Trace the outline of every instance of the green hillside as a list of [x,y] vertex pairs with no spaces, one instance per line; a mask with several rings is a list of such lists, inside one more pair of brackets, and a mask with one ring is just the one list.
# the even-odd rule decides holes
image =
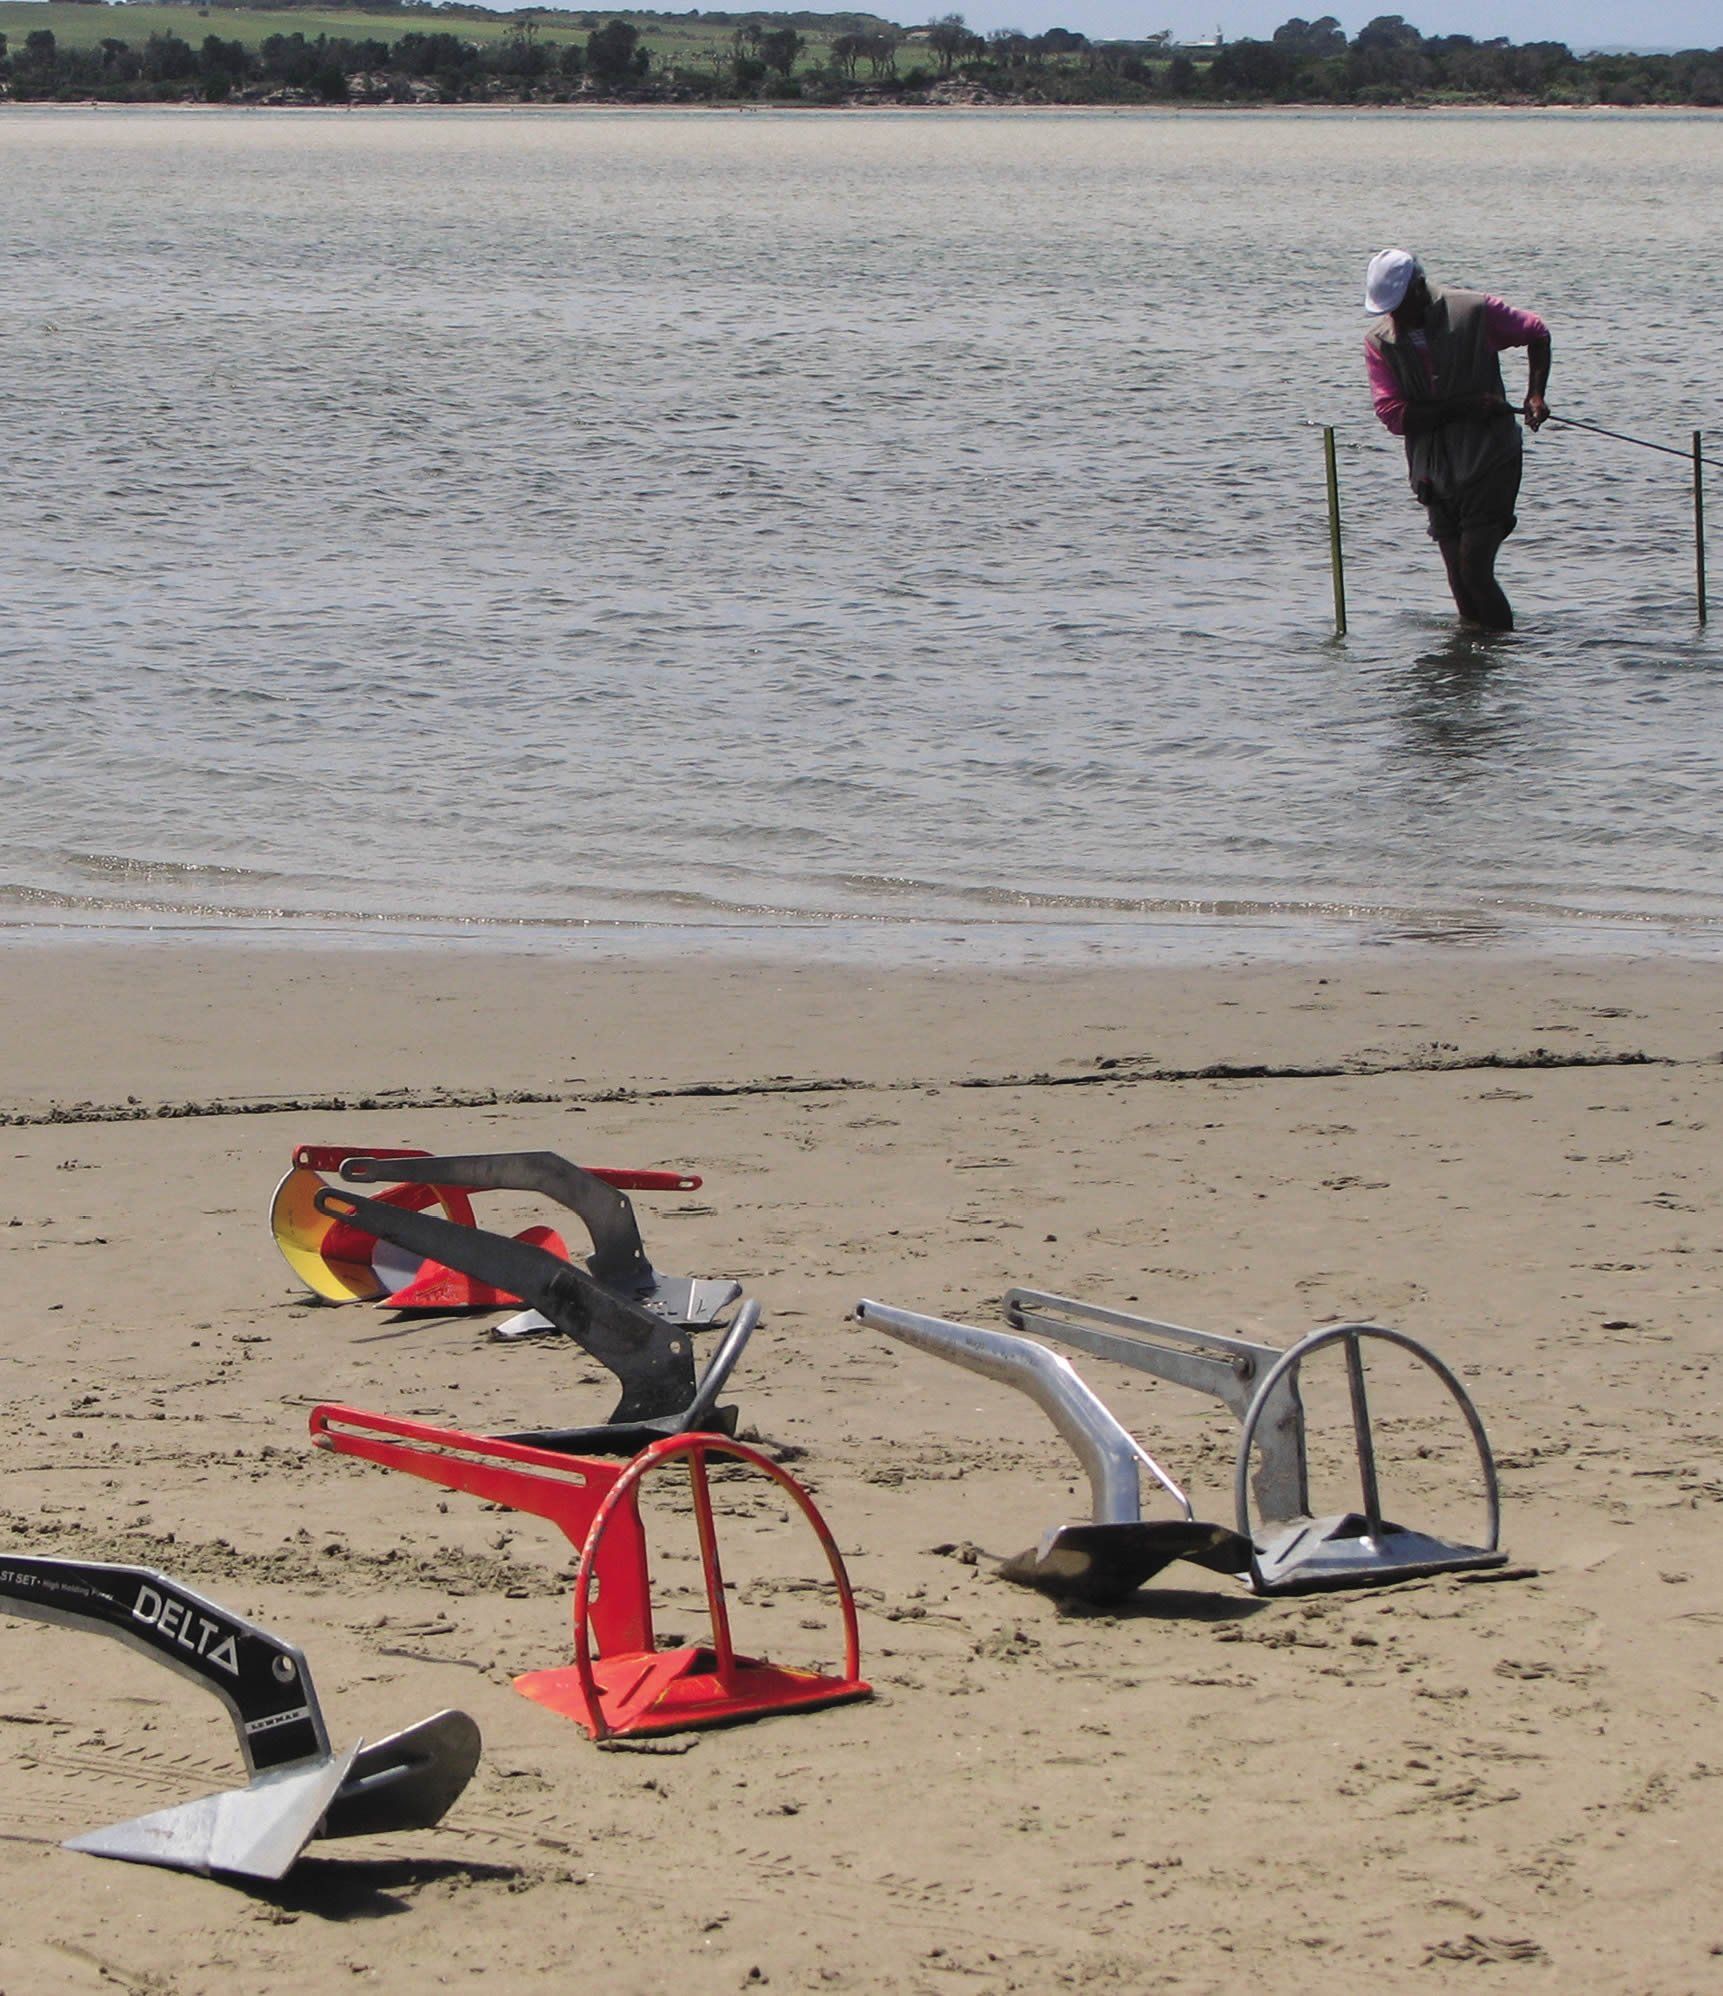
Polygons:
[[[0,0],[0,31],[15,50],[32,30],[50,29],[64,48],[91,49],[110,37],[139,47],[153,34],[175,34],[196,45],[211,33],[254,49],[272,35],[289,34],[391,42],[410,32],[448,31],[479,45],[500,42],[509,32],[512,15],[466,9],[301,7],[256,8],[186,4],[80,4],[78,0]],[[573,11],[526,7],[545,42],[582,42],[593,29],[619,18],[635,26],[654,57],[696,64],[727,48],[735,23],[793,21],[808,43],[803,60],[816,59],[837,34],[878,30],[888,25],[873,14],[787,15],[766,11],[703,15],[699,18],[625,10]]]

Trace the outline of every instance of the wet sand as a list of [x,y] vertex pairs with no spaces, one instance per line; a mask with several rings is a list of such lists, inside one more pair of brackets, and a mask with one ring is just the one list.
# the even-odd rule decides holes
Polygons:
[[[0,1619],[0,1988],[90,1990],[569,1985],[612,1989],[1380,1989],[1408,1982],[1669,1990],[1712,1986],[1723,1940],[1712,1881],[1719,1828],[1716,1332],[1720,1050],[1714,971],[1699,966],[1362,953],[1300,968],[904,979],[712,962],[677,967],[136,944],[13,945],[0,957],[8,1334],[0,1354],[10,1548],[158,1564],[304,1646],[338,1742],[460,1704],[485,1730],[482,1770],[440,1830],[317,1847],[284,1887],[262,1892],[64,1853],[58,1839],[234,1779],[232,1729],[211,1699],[111,1642]],[[659,1266],[740,1279],[767,1312],[733,1384],[745,1427],[793,1458],[850,1556],[874,1701],[613,1754],[511,1690],[513,1674],[566,1660],[569,1551],[550,1527],[308,1448],[306,1412],[327,1398],[484,1431],[602,1413],[605,1376],[567,1348],[489,1342],[489,1318],[412,1320],[311,1304],[273,1249],[264,1214],[295,1143],[348,1140],[453,1149],[551,1148],[584,1162],[691,1166],[699,1192],[635,1198]],[[1500,1458],[1508,1575],[1266,1603],[1195,1567],[1174,1568],[1117,1615],[1067,1614],[990,1570],[1087,1501],[1074,1461],[1027,1399],[885,1341],[849,1316],[860,1295],[986,1324],[1017,1282],[1282,1344],[1329,1317],[1366,1316],[1425,1338],[1463,1374]],[[1462,1435],[1418,1385],[1382,1379],[1385,1486],[1404,1521],[1476,1528]],[[1083,1371],[1215,1519],[1230,1517],[1231,1419],[1203,1400],[1087,1363]],[[828,1656],[832,1639],[798,1547],[746,1504],[733,1525],[738,1626]],[[1330,1397],[1311,1383],[1318,1485],[1334,1462]],[[684,1628],[687,1567],[668,1559],[663,1630]],[[501,1198],[485,1214],[523,1226],[544,1210]]]

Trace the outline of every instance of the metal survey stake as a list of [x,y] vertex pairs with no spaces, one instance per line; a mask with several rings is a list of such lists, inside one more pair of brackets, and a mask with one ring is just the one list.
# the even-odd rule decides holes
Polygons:
[[1334,426],[1323,426],[1324,445],[1336,635],[1344,636],[1347,630],[1339,495]]

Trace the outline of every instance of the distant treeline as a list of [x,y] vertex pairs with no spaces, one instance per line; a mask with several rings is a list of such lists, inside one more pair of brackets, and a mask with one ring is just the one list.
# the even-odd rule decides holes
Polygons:
[[1514,44],[1503,38],[1480,41],[1466,35],[1424,36],[1399,15],[1374,18],[1349,42],[1333,17],[1285,22],[1268,41],[1239,41],[1219,50],[1202,81],[1203,95],[1222,101],[1393,104],[1450,100],[1550,104],[1723,104],[1723,48],[1670,55],[1602,54],[1579,58],[1559,41]]
[[[339,0],[340,12],[382,16],[419,15],[497,22],[498,9],[479,0]],[[712,29],[763,21],[758,10],[731,11],[694,8],[679,12],[631,8],[626,17],[635,25]],[[850,31],[873,31],[893,25],[874,14],[806,11],[772,11],[769,25],[790,26],[827,35]],[[164,0],[164,4],[193,5],[201,16],[213,9],[246,13],[302,10],[328,13],[331,0]],[[545,6],[529,6],[516,11],[519,17],[529,16],[542,25],[591,31],[606,23],[606,12]],[[125,5],[128,0],[62,0],[62,4]]]
[[[578,16],[545,10],[515,15],[502,38],[481,44],[431,22],[392,40],[276,32],[255,45],[209,33],[196,42],[174,33],[152,33],[140,47],[110,36],[89,47],[61,46],[50,29],[33,30],[13,49],[0,34],[0,95],[21,101],[66,100],[296,103],[657,101],[795,101],[829,104],[917,99],[1026,103],[1161,103],[1390,105],[1481,102],[1542,105],[1723,105],[1723,49],[1666,55],[1575,55],[1562,43],[1425,36],[1399,16],[1378,16],[1349,41],[1333,17],[1288,20],[1268,41],[1244,40],[1207,52],[1180,51],[1163,40],[1094,43],[1077,31],[975,33],[954,13],[922,29],[899,29],[868,15],[639,16],[593,24],[583,39],[567,37]],[[652,54],[636,21],[697,19],[712,35],[697,56]],[[478,9],[406,3],[365,10],[460,18]]]

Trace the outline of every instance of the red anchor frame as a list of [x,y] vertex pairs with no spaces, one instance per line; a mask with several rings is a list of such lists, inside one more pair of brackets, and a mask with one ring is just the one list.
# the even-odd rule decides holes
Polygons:
[[[872,1689],[861,1677],[857,1612],[844,1561],[829,1529],[803,1485],[758,1450],[722,1435],[683,1432],[655,1442],[625,1463],[573,1456],[338,1405],[322,1405],[310,1416],[311,1439],[320,1447],[356,1456],[557,1524],[580,1554],[573,1595],[573,1661],[568,1665],[526,1673],[514,1680],[521,1694],[581,1724],[593,1739],[696,1729],[868,1697]],[[707,1467],[713,1455],[743,1462],[784,1490],[815,1534],[829,1566],[844,1631],[844,1662],[840,1673],[785,1666],[737,1653],[732,1637]],[[712,1642],[660,1650],[654,1636],[646,1537],[637,1502],[641,1483],[654,1471],[683,1458],[687,1463],[711,1628]]]

